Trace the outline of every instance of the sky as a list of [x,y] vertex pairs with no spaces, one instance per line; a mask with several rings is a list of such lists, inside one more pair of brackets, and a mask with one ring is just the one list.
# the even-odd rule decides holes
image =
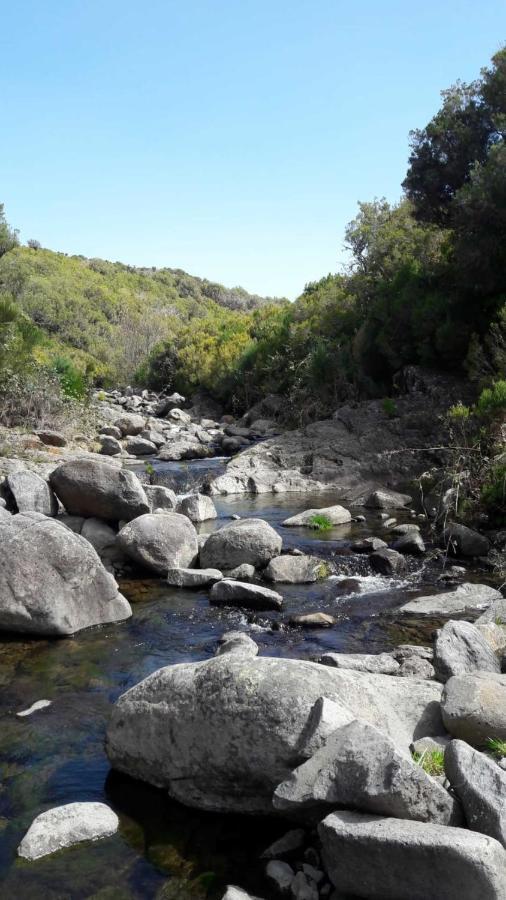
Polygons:
[[428,0],[415,4],[400,0],[159,0],[25,0],[21,3],[0,2],[2,24],[0,32],[1,81],[0,200],[23,241],[32,238],[52,249],[146,266],[167,266],[264,295],[296,297],[307,283],[337,269],[347,257],[343,247],[345,226],[356,214],[358,201],[382,197],[397,202],[407,164],[410,128],[423,127],[439,107],[440,91],[459,79],[471,81],[506,39],[506,0]]

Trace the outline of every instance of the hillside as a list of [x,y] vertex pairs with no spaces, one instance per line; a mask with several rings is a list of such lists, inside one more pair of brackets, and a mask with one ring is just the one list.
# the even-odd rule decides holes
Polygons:
[[137,268],[120,263],[63,254],[40,248],[16,246],[0,256],[0,291],[11,295],[19,307],[47,337],[41,352],[43,357],[63,353],[81,368],[86,368],[99,380],[112,381],[132,378],[136,370],[157,343],[171,339],[183,325],[196,318],[236,317],[273,301],[249,293],[239,287],[228,289],[219,284],[190,275],[178,269]]

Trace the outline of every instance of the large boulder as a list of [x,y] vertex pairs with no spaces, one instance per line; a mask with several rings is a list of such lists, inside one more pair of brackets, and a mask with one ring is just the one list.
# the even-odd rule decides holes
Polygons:
[[125,448],[128,453],[134,456],[147,456],[157,454],[157,446],[149,440],[139,436],[132,436],[127,440]]
[[119,440],[113,436],[104,434],[99,436],[99,442],[101,446],[99,451],[102,455],[114,457],[120,454],[123,448]]
[[37,474],[29,471],[21,471],[7,476],[6,485],[18,512],[22,513],[33,511],[38,512],[46,516],[56,516],[58,512],[58,502],[49,484]]
[[369,562],[372,569],[380,574],[387,576],[394,576],[404,573],[406,569],[406,562],[403,555],[395,550],[387,548],[383,548],[373,552],[369,556]]
[[34,860],[83,841],[94,841],[112,835],[118,830],[119,822],[117,815],[105,804],[97,802],[77,802],[47,810],[36,817],[18,848],[18,855],[28,860]]
[[160,485],[144,485],[144,489],[150,505],[151,513],[158,509],[171,510],[175,510],[177,505],[177,497],[174,491],[170,488]]
[[274,557],[279,555],[282,547],[282,539],[272,527],[265,521],[259,518],[248,518],[230,523],[210,535],[200,553],[200,560],[202,567],[216,567],[222,570],[228,570],[244,563],[250,564],[256,567],[263,567]]
[[443,733],[439,704],[441,686],[432,682],[422,682],[334,669],[301,660],[250,656],[232,652],[198,663],[185,663],[166,667],[154,673],[123,695],[114,706],[107,734],[107,753],[114,767],[134,777],[168,790],[171,796],[187,805],[208,810],[264,813],[272,811],[272,792],[305,757],[299,748],[306,742],[306,725],[315,702],[322,696],[344,705],[355,718],[359,716],[388,734],[399,749],[408,755],[411,742],[418,737]]
[[223,575],[218,569],[202,569],[180,568],[169,568],[167,575],[168,584],[175,587],[190,588],[198,588],[211,585],[223,579]]
[[159,451],[158,456],[161,461],[174,461],[196,459],[203,459],[213,455],[212,449],[207,444],[202,444],[196,436],[191,434],[176,433],[166,435],[167,440]]
[[263,574],[266,579],[273,582],[293,584],[313,583],[327,577],[330,572],[328,564],[320,558],[306,555],[295,556],[286,554],[271,559]]
[[441,536],[441,544],[456,556],[473,557],[485,556],[489,553],[490,545],[488,539],[474,530],[464,525],[456,523],[448,523]]
[[69,514],[87,517],[94,517],[112,521],[124,520],[129,521],[149,511],[149,503],[141,482],[132,472],[106,463],[88,459],[80,459],[64,463],[53,471],[50,476],[51,486]]
[[143,416],[134,414],[126,414],[118,418],[114,423],[114,427],[118,429],[121,432],[122,436],[132,436],[140,434],[145,429],[145,419]]
[[500,673],[501,669],[499,659],[477,627],[469,622],[450,620],[437,633],[434,645],[434,666],[439,680],[445,681],[452,676],[471,673],[479,671]]
[[500,844],[492,838],[458,828],[393,818],[386,818],[349,811],[331,813],[318,827],[323,849],[323,858],[326,870],[340,892],[372,900],[462,900],[506,900],[506,853]]
[[118,591],[116,581],[105,569],[94,549],[88,541],[52,519],[36,513],[14,515],[9,521],[0,521],[0,537],[2,548],[0,559],[0,630],[47,636],[69,635],[94,625],[120,621],[132,616],[130,605]]
[[447,681],[442,696],[442,716],[447,731],[454,737],[462,739],[475,746],[484,746],[491,737],[506,741],[506,675],[490,673],[477,673],[454,676]]
[[471,829],[494,838],[506,847],[506,773],[492,760],[463,741],[454,740],[446,747],[444,761],[446,775],[461,803],[465,814],[467,826]]
[[356,501],[356,505],[362,505],[368,508],[379,509],[391,509],[402,508],[412,503],[412,497],[389,489],[380,489],[372,492],[367,496]]
[[471,583],[462,583],[454,590],[432,595],[419,597],[404,604],[396,610],[396,614],[404,617],[439,618],[469,617],[474,618],[489,607],[496,600],[503,599],[499,591],[487,585]]
[[419,766],[398,751],[392,741],[378,729],[366,722],[355,719],[330,735],[323,747],[299,767],[283,782],[277,786],[273,796],[273,804],[276,809],[299,816],[307,811],[309,820],[319,819],[331,808],[348,808],[397,818],[410,819],[447,825],[460,825],[463,820],[461,809],[452,796]]
[[166,576],[169,569],[191,567],[198,555],[198,546],[196,530],[187,517],[173,512],[166,512],[162,515],[148,514],[142,515],[130,522],[122,528],[117,537],[118,544],[122,551],[135,562],[159,575]]
[[196,493],[182,498],[179,502],[177,508],[178,511],[189,518],[193,522],[198,523],[217,518],[218,514],[212,498],[206,494]]
[[314,518],[320,516],[325,518],[331,525],[335,526],[351,522],[352,517],[350,511],[339,505],[335,505],[330,507],[314,508],[306,510],[283,521],[283,526],[288,527],[314,527]]
[[235,606],[261,611],[266,610],[278,610],[282,607],[283,599],[279,593],[262,586],[226,579],[215,582],[210,592],[209,598],[212,605]]
[[318,662],[321,664],[337,668],[343,668],[357,671],[389,675],[395,675],[399,672],[400,664],[389,653],[369,654],[350,654],[330,652],[326,652],[319,657]]

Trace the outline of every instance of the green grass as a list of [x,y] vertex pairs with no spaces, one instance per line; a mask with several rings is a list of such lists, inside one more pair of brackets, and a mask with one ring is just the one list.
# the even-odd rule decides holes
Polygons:
[[310,519],[308,523],[309,527],[321,531],[327,531],[333,527],[331,520],[327,516],[323,514],[314,514]]
[[496,739],[489,738],[486,743],[487,749],[493,753],[496,757],[500,759],[506,756],[506,740]]
[[396,402],[391,398],[388,397],[383,400],[382,406],[385,413],[389,418],[394,418],[398,413]]
[[444,765],[444,750],[435,750],[429,751],[427,750],[421,753],[415,751],[412,755],[415,762],[428,774],[432,776],[439,776],[445,774]]

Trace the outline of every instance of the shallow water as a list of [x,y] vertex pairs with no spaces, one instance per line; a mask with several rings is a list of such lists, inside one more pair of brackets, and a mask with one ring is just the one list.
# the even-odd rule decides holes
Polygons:
[[[111,772],[102,745],[112,703],[121,693],[161,666],[213,656],[218,636],[230,628],[247,630],[258,643],[262,654],[309,658],[326,650],[380,652],[407,640],[424,641],[419,631],[397,625],[387,611],[433,583],[441,564],[411,560],[408,574],[401,581],[372,575],[366,559],[350,553],[350,541],[372,534],[386,536],[377,512],[366,512],[367,523],[339,526],[321,536],[308,529],[283,529],[282,520],[304,508],[325,506],[337,501],[331,493],[294,495],[215,498],[220,519],[200,526],[201,531],[213,530],[233,514],[262,516],[282,532],[285,547],[298,547],[330,561],[338,578],[315,585],[277,586],[285,600],[283,613],[256,614],[209,606],[206,592],[171,589],[162,580],[149,578],[126,581],[120,587],[133,604],[133,618],[126,623],[98,628],[58,641],[9,639],[0,642],[0,897],[4,900],[79,900],[87,898],[98,900],[178,900],[221,897],[226,883],[236,883],[267,899],[274,894],[263,881],[258,856],[268,843],[286,830],[286,824],[197,813],[170,802],[162,792]],[[16,847],[35,815],[48,808],[75,800],[104,800],[117,811],[121,822],[119,834],[95,844],[81,845],[30,864],[16,858]],[[215,460],[188,464],[162,464],[156,467],[156,481],[183,491],[225,464]],[[328,611],[339,620],[332,629],[301,630],[284,624],[292,612]],[[41,699],[52,700],[50,706],[21,720],[15,714]]]

